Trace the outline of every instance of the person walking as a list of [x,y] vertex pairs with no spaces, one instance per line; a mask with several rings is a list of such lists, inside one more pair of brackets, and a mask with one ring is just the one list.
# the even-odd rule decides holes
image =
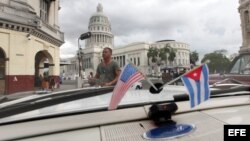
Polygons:
[[172,77],[170,73],[168,72],[170,71],[166,72],[166,70],[164,70],[164,72],[162,74],[162,80],[164,84],[170,81],[171,79],[172,81]]
[[53,76],[51,77],[50,78],[50,82],[49,83],[51,91],[53,91],[55,86],[55,80]]
[[96,72],[95,77],[93,78],[89,78],[89,83],[102,86],[114,86],[117,82],[118,78],[120,74],[120,69],[118,65],[115,61],[113,61],[111,57],[112,55],[112,49],[108,47],[105,47],[103,50],[102,54],[103,60],[98,66]]

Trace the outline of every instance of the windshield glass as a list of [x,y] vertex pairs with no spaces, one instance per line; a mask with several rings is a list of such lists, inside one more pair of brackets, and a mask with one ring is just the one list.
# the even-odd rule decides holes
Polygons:
[[[208,99],[212,90],[225,89],[236,87],[240,84],[250,85],[250,59],[249,18],[247,6],[249,0],[179,0],[175,1],[169,0],[116,0],[112,1],[76,0],[72,1],[66,0],[13,1],[5,0],[0,2],[0,9],[2,9],[0,17],[0,123],[28,118],[78,112],[87,112],[114,110],[121,108],[133,107],[160,102],[169,102],[174,101],[174,96],[180,94],[189,95],[191,86],[193,94],[197,92],[208,94],[201,98]],[[214,84],[225,82],[230,79],[230,83],[237,83],[237,85],[224,85],[213,89]]]
[[250,73],[250,56],[248,55],[242,55],[244,56],[240,57],[234,65],[230,73],[240,74],[249,75]]

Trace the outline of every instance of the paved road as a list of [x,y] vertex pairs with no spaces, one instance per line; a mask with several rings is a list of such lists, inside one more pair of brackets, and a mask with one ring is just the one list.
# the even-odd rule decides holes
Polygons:
[[[31,95],[37,93],[35,92],[40,90],[38,89],[34,91],[23,92],[7,95],[0,95],[0,103],[17,99]],[[54,91],[54,92],[63,91],[67,90],[76,89],[76,81],[74,80],[64,80],[60,86],[60,88],[56,88]],[[142,80],[142,83],[143,89],[148,89],[150,88],[150,84],[145,80]],[[150,79],[152,83],[162,82],[161,79],[156,78],[152,78]]]
[[[1,103],[17,99],[28,96],[34,94],[39,91],[42,91],[38,89],[37,89],[33,91],[21,92],[8,95],[0,95],[0,103]],[[65,83],[61,84],[59,88],[54,89],[54,92],[63,91],[67,90],[76,89],[76,85],[75,83],[77,82],[73,81],[66,81]]]
[[76,80],[63,80],[62,85],[75,85],[76,84]]

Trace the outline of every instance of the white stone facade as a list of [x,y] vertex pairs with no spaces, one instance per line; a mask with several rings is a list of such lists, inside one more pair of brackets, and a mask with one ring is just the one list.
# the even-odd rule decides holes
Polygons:
[[0,76],[2,76],[0,82],[1,88],[0,93],[12,93],[21,91],[34,90],[35,77],[39,76],[44,68],[44,62],[48,60],[49,66],[49,75],[52,76],[58,77],[60,73],[60,51],[59,47],[63,44],[64,40],[64,35],[59,29],[58,16],[59,4],[59,0],[0,0],[0,49],[2,53],[0,60],[1,63]]
[[190,65],[190,52],[189,45],[185,43],[179,42],[172,40],[161,40],[163,41],[159,41],[151,44],[151,48],[152,47],[162,48],[168,44],[168,45],[176,51],[176,56],[173,62],[173,64],[170,63],[169,60],[166,60],[165,65],[181,66],[185,66],[189,67]]
[[123,47],[115,48],[113,50],[113,57],[112,55],[113,60],[115,60],[121,68],[124,67],[125,64],[129,62],[133,63],[134,65],[138,67],[139,70],[146,74],[147,72],[148,65],[147,52],[150,46],[150,44],[145,42],[135,42],[137,43],[132,43],[127,45]]
[[242,35],[242,41],[243,39],[242,45],[239,52],[241,53],[245,52],[249,52],[250,50],[250,0],[239,0],[239,2],[240,6],[239,6],[238,10],[240,14],[241,23]]

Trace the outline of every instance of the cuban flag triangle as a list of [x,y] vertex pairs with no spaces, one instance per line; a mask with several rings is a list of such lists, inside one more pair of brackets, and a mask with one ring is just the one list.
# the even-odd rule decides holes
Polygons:
[[141,72],[136,69],[132,64],[127,64],[122,71],[120,75],[117,83],[113,91],[113,93],[109,106],[108,110],[113,110],[117,108],[117,106],[127,91],[131,86],[133,84],[136,82],[141,80],[145,78],[144,77]]
[[196,106],[209,99],[210,97],[210,92],[208,80],[209,80],[208,77],[209,73],[208,68],[206,64],[204,64],[193,70],[187,73],[181,77],[182,80],[184,84],[188,91],[191,107],[192,108]]

